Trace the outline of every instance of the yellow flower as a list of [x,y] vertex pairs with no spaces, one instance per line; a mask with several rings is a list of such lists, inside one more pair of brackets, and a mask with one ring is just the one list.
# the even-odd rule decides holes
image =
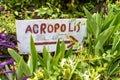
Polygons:
[[71,72],[70,68],[67,68],[67,73],[70,74]]

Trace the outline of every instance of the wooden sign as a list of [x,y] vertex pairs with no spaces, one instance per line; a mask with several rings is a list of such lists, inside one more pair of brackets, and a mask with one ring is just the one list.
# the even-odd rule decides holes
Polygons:
[[56,48],[56,44],[59,38],[61,42],[62,41],[64,40],[66,45],[66,49],[67,49],[74,45],[74,43],[69,39],[75,40],[73,41],[80,43],[81,45],[84,36],[86,35],[86,19],[82,18],[83,19],[73,19],[75,20],[69,19],[46,19],[30,20],[17,20],[16,22],[17,38],[19,42],[18,43],[18,48],[21,54],[26,54],[30,52],[30,34],[32,34],[34,41],[37,52],[41,53],[43,49],[44,44],[47,48],[49,52],[54,52]]

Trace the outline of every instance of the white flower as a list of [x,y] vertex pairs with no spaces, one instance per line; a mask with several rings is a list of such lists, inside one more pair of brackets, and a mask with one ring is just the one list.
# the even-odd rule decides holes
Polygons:
[[69,59],[69,63],[72,64],[73,64],[73,60]]
[[63,67],[66,61],[66,60],[67,59],[63,58],[60,64],[61,66],[62,67]]
[[69,59],[69,63],[72,68],[73,66],[73,60],[71,59]]
[[89,71],[85,71],[85,73],[81,75],[86,79],[84,80],[89,80],[89,75],[85,74]]

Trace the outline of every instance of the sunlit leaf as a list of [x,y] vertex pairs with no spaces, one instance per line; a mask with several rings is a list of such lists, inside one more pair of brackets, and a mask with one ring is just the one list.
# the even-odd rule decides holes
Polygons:
[[22,71],[23,69],[23,73],[27,76],[27,75],[31,75],[31,74],[30,70],[28,66],[23,59],[24,58],[21,58],[21,62],[19,64]]
[[58,39],[56,47],[56,52],[55,50],[54,58],[60,51],[60,43],[59,39]]
[[85,13],[87,17],[87,24],[89,24],[88,29],[89,31],[90,29],[90,33],[91,31],[96,38],[97,31],[97,29],[96,25],[97,25],[94,18],[92,18],[92,14],[85,8],[84,9]]
[[[8,49],[8,51],[9,53],[16,62],[19,63],[20,59],[20,55],[14,50],[12,49]],[[21,68],[22,68],[25,75],[30,75],[31,74],[30,70],[28,66],[22,58],[21,64]]]
[[32,69],[33,67],[32,72],[35,72],[37,68],[37,54],[36,50],[32,36],[31,34],[30,39],[30,52],[31,58],[30,59],[32,60],[30,60],[32,64]]
[[14,50],[9,48],[8,51],[9,53],[16,62],[19,63],[20,59],[20,55]]
[[16,70],[17,78],[17,79],[21,79],[23,76],[23,69],[21,69],[21,64],[22,58],[21,58],[18,64],[18,66]]
[[62,41],[60,49],[61,54],[61,58],[63,58],[65,53],[65,49],[66,49],[64,41]]

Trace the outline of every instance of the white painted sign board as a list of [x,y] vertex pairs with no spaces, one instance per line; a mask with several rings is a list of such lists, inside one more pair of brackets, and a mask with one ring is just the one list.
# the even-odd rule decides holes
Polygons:
[[[32,34],[34,41],[37,52],[41,53],[43,50],[43,46],[46,46],[49,52],[54,52],[56,49],[56,42],[57,42],[59,38],[61,42],[62,41],[64,40],[66,45],[66,49],[70,48],[70,47],[75,44],[69,39],[74,39],[73,40],[80,43],[81,45],[84,36],[86,35],[86,19],[84,18],[80,18],[82,19],[73,19],[75,20],[69,19],[45,19],[29,20],[16,20],[16,26],[17,38],[19,42],[18,43],[18,48],[20,52],[20,54],[28,54],[30,51],[30,34]],[[69,35],[69,38],[68,37]]]

